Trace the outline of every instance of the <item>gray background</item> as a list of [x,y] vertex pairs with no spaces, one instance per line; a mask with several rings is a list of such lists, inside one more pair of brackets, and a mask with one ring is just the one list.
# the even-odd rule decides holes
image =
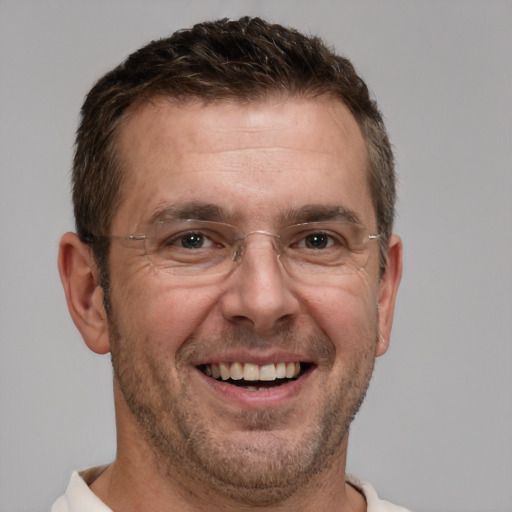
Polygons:
[[71,470],[109,461],[116,455],[109,359],[88,352],[69,319],[56,268],[59,234],[73,227],[68,186],[74,132],[83,96],[96,79],[140,45],[202,19],[256,14],[321,35],[343,54],[351,57],[378,99],[396,149],[401,185],[397,229],[405,243],[405,268],[390,352],[379,360],[369,396],[352,430],[348,470],[373,482],[382,496],[418,511],[512,512],[512,239],[511,235],[512,149],[512,1],[479,1],[385,0],[363,1],[212,1],[0,1],[0,267],[0,511],[44,511],[64,489]]

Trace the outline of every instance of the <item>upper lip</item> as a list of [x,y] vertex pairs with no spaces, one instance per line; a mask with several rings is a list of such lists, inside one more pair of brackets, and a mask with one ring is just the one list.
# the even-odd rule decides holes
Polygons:
[[235,350],[213,353],[210,355],[203,355],[191,362],[193,366],[199,366],[209,364],[232,363],[251,363],[257,365],[276,364],[282,362],[300,362],[312,364],[316,364],[315,358],[310,355],[293,351],[282,351],[284,350],[274,351],[259,352],[248,350]]

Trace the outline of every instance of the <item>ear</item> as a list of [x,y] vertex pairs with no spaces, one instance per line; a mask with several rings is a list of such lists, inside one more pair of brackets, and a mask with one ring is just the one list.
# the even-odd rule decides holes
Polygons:
[[384,354],[388,349],[394,313],[395,302],[402,273],[402,242],[399,236],[393,234],[388,241],[386,270],[381,279],[378,303],[378,312],[379,338],[377,341],[377,356]]
[[93,351],[100,354],[104,354],[110,351],[107,317],[103,303],[103,289],[99,286],[98,273],[90,247],[80,241],[79,237],[74,233],[66,233],[61,239],[59,248],[58,267],[60,276],[64,289],[69,311],[74,323],[80,332],[87,346]]

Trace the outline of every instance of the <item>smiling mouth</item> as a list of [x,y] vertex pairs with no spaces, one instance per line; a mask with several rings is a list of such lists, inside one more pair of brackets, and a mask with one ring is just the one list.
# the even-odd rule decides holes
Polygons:
[[214,379],[238,386],[250,391],[261,391],[280,386],[288,382],[296,380],[312,367],[312,364],[303,362],[283,362],[260,365],[249,363],[244,363],[236,362],[234,363],[216,363],[200,365],[199,370],[209,377]]

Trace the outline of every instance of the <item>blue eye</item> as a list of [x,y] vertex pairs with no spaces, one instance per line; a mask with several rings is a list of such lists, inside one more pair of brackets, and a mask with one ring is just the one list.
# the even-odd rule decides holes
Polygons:
[[189,250],[194,250],[211,248],[214,244],[211,238],[203,233],[198,231],[189,231],[165,236],[163,240],[159,245],[162,248],[170,249],[174,247],[177,248],[181,248]]

